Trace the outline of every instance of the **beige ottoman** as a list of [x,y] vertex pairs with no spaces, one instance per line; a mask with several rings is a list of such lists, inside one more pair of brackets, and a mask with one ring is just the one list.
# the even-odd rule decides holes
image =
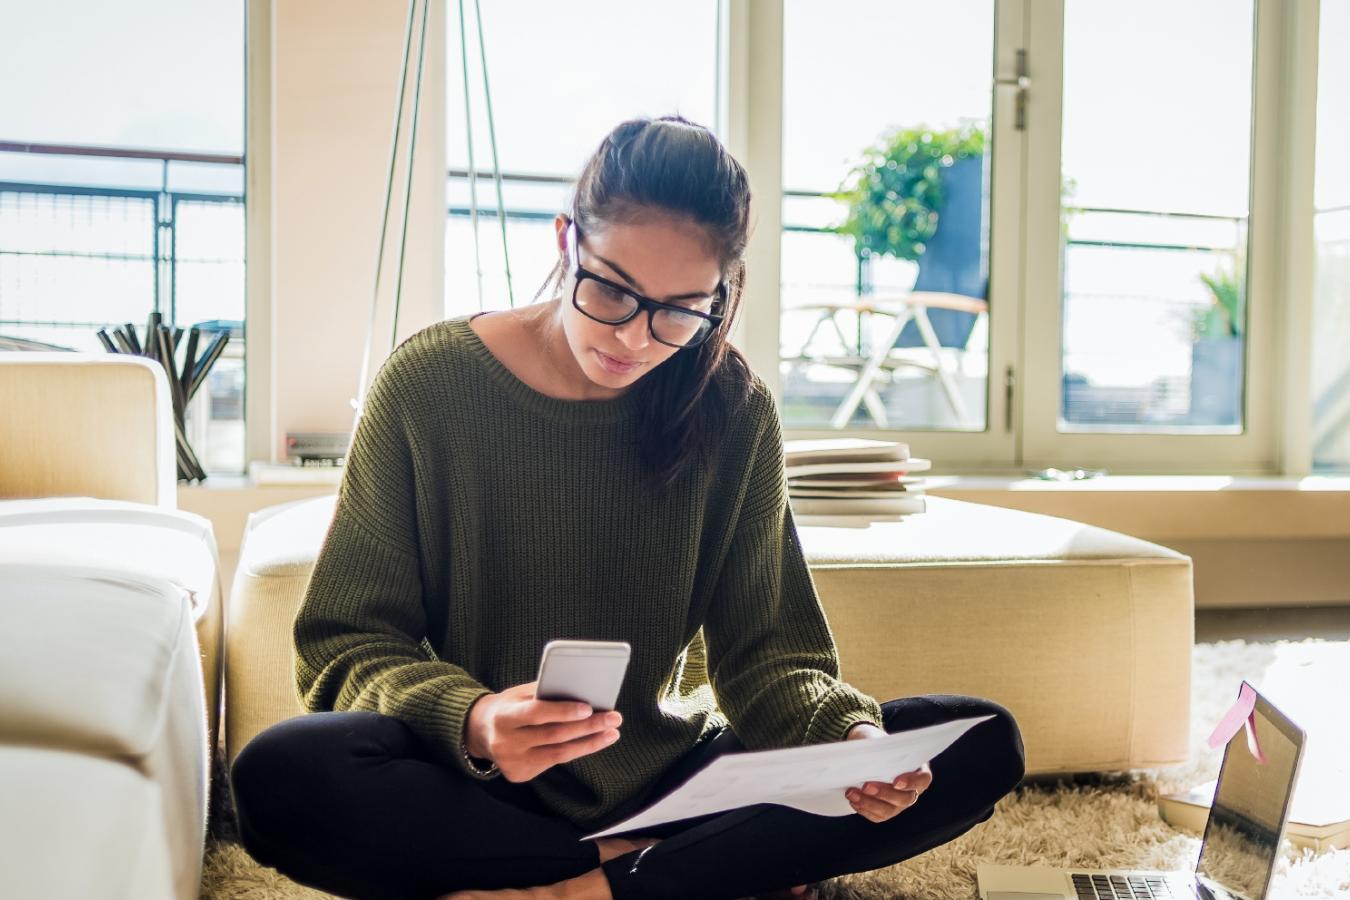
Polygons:
[[[801,542],[840,651],[844,679],[882,701],[921,693],[959,693],[987,697],[1008,706],[1021,724],[1030,773],[1120,770],[1183,761],[1187,754],[1193,609],[1190,559],[1140,540],[1062,519],[940,498],[929,498],[929,512],[894,522],[861,522],[855,527],[799,524]],[[226,753],[230,762],[254,735],[274,723],[304,712],[294,692],[291,628],[310,570],[332,516],[334,495],[272,507],[250,516],[227,612],[225,680]]]
[[927,513],[852,527],[798,526],[802,546],[838,645],[843,679],[880,700],[925,693],[953,693],[989,697],[1010,709],[1023,732],[1029,774],[1123,770],[1185,761],[1188,749],[1191,653],[1194,637],[1192,574],[1189,557],[1147,542],[1070,520],[929,496]]
[[336,494],[271,506],[249,515],[241,544],[239,560],[226,609],[224,669],[224,722],[226,759],[229,766],[251,738],[274,723],[305,713],[295,691],[292,629],[314,561],[320,549],[334,511]]

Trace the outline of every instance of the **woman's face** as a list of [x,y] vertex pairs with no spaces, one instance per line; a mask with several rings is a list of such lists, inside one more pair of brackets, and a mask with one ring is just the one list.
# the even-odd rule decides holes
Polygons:
[[[581,233],[577,255],[583,268],[652,299],[689,305],[707,312],[708,304],[689,299],[672,299],[689,294],[712,295],[716,290],[721,277],[718,259],[712,251],[705,232],[691,221],[654,212],[634,223],[611,224]],[[561,316],[569,347],[579,367],[592,383],[606,390],[603,396],[617,396],[680,350],[654,339],[649,329],[649,316],[646,310],[618,327],[593,320],[571,305],[576,278],[568,264],[569,218],[559,215],[555,220],[558,246],[567,272],[563,285]]]

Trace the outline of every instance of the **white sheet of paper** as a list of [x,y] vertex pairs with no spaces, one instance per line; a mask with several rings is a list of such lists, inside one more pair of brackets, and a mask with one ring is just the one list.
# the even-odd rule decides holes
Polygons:
[[887,735],[882,737],[719,756],[676,789],[641,812],[606,829],[580,838],[590,840],[653,825],[761,803],[777,803],[820,815],[839,816],[855,813],[843,791],[871,780],[889,781],[932,760],[973,726],[994,716],[982,716],[962,719]]

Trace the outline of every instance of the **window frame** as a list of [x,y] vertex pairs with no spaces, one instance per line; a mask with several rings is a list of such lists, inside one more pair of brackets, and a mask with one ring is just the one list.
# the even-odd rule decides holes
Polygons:
[[[1058,431],[1061,384],[1060,208],[1059,201],[1064,0],[996,0],[995,51],[1000,79],[1010,76],[1017,48],[1027,48],[1031,80],[1025,132],[1006,133],[1015,92],[999,89],[994,100],[991,217],[991,295],[998,290],[997,312],[991,315],[987,427],[983,433],[862,429],[785,429],[786,439],[857,436],[906,441],[946,471],[1000,471],[1056,465],[1105,466],[1117,473],[1305,474],[1311,470],[1309,363],[1313,277],[1311,239],[1319,7],[1316,0],[1255,0],[1252,147],[1250,188],[1245,412],[1243,432],[1235,435]],[[731,336],[781,401],[779,351],[782,214],[783,0],[761,3],[724,3],[725,141],[747,167],[758,206],[758,224],[747,251],[749,275],[741,317]],[[1002,379],[1011,366],[1012,388],[1005,393]]]
[[[784,430],[787,438],[862,436],[906,440],[942,471],[999,472],[1051,465],[1101,465],[1119,474],[1205,473],[1306,475],[1312,470],[1310,361],[1315,258],[1312,238],[1320,0],[1257,0],[1250,229],[1246,429],[1241,435],[1188,435],[1059,433],[1060,306],[1058,261],[1059,193],[1042,185],[1058,184],[1064,0],[995,0],[995,50],[1000,78],[1011,76],[1017,48],[1027,48],[1030,73],[1026,131],[1015,137],[995,132],[991,208],[991,293],[1000,292],[991,318],[987,429],[977,433],[862,429]],[[732,339],[780,399],[779,350],[782,211],[783,39],[784,0],[724,1],[719,6],[717,132],[748,171],[756,204],[755,223],[746,253],[750,274]],[[277,387],[274,382],[270,242],[270,162],[271,0],[247,0],[246,275],[246,436],[249,460],[267,460],[275,453]],[[993,128],[1007,127],[1015,91],[996,91]],[[1011,365],[1014,389],[1006,394],[1001,379]]]
[[[786,440],[853,436],[904,441],[945,467],[972,471],[1003,471],[1016,464],[1018,404],[1017,393],[1005,390],[1005,375],[1017,376],[1016,350],[1022,323],[1020,224],[1016,215],[1022,204],[1025,133],[1014,129],[1016,90],[993,86],[994,78],[1013,78],[1026,24],[1027,0],[996,0],[991,84],[990,273],[991,311],[985,429],[978,431],[880,429],[784,428]],[[756,228],[747,251],[749,276],[741,316],[732,337],[781,403],[783,395],[779,364],[781,242],[783,230],[782,198],[787,187],[782,184],[783,35],[783,0],[764,3],[732,4],[728,21],[728,127],[726,131],[728,147],[746,166],[758,207]],[[773,278],[755,274],[773,272]]]
[[1276,418],[1281,362],[1278,312],[1286,289],[1281,283],[1283,249],[1277,237],[1287,212],[1281,208],[1281,196],[1289,197],[1280,166],[1289,149],[1281,146],[1280,100],[1288,94],[1281,77],[1285,53],[1281,3],[1255,0],[1248,232],[1247,312],[1243,431],[1233,435],[1059,431],[1062,345],[1059,246],[1060,212],[1057,198],[1047,199],[1060,181],[1063,68],[1061,63],[1064,41],[1064,0],[1054,0],[1031,9],[1030,55],[1045,65],[1036,77],[1035,107],[1043,112],[1030,130],[1027,177],[1029,195],[1034,198],[1027,211],[1028,269],[1025,287],[1027,326],[1023,463],[1030,468],[1069,464],[1145,474],[1176,472],[1270,473],[1280,469],[1282,455]]

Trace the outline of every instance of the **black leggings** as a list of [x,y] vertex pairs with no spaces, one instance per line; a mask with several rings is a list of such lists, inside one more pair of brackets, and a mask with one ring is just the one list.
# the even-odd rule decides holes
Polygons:
[[[456,890],[537,886],[578,876],[600,865],[597,844],[579,838],[599,828],[581,830],[542,806],[525,783],[478,781],[435,761],[423,742],[402,722],[376,712],[309,713],[274,724],[247,744],[231,766],[231,788],[242,844],[255,859],[302,884],[349,898],[429,898]],[[992,713],[996,717],[975,726],[931,762],[933,783],[914,805],[881,824],[857,814],[824,817],[775,804],[761,804],[642,829],[632,836],[663,837],[661,843],[611,859],[602,865],[614,898],[735,898],[890,865],[952,840],[992,815],[995,803],[1019,782],[1024,772],[1023,745],[1014,719],[1003,707],[980,698],[930,694],[881,704],[887,733]],[[744,750],[729,727],[703,740],[664,774],[652,797],[662,797],[720,754]]]

